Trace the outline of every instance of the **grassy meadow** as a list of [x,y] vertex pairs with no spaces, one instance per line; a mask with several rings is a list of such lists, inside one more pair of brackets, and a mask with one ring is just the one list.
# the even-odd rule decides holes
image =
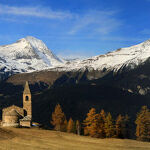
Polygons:
[[131,140],[111,139],[99,139],[82,136],[80,136],[73,134],[59,132],[40,129],[34,128],[29,129],[21,128],[1,128],[0,131],[0,150],[149,150],[150,148],[150,143],[144,142],[140,142],[135,140]]

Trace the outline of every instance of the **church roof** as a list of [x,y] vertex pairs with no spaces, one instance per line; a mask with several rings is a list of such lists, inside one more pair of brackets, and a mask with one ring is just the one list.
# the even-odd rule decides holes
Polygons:
[[4,114],[6,116],[22,116],[14,109],[13,109],[9,111]]
[[26,81],[23,94],[31,94],[29,86],[28,81]]
[[31,121],[31,116],[26,116],[22,119],[19,120],[23,121]]

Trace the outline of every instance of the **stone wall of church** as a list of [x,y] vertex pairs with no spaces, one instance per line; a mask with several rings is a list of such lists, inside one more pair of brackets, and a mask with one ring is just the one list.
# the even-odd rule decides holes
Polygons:
[[3,116],[3,119],[2,126],[18,126],[19,124],[19,120],[18,116]]
[[20,126],[25,127],[31,127],[31,121],[20,121]]

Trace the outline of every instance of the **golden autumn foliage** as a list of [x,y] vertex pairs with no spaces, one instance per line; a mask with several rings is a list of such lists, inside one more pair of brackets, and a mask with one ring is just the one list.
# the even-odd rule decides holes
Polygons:
[[100,114],[97,114],[95,108],[91,108],[88,114],[87,115],[86,119],[84,121],[84,134],[86,135],[90,135],[92,137],[97,137],[104,138],[105,136],[105,114],[104,110],[101,110]]
[[74,133],[74,123],[71,117],[68,122],[67,128],[67,132],[72,133]]
[[129,119],[128,115],[125,116],[119,115],[116,120],[116,126],[115,124],[116,129],[115,127],[116,137],[119,138],[129,138]]
[[103,111],[103,108],[98,116],[98,137],[103,138],[105,137],[105,125],[106,115],[104,110]]
[[120,115],[117,117],[115,125],[112,117],[110,113],[109,112],[106,116],[105,110],[104,112],[103,108],[99,114],[97,114],[95,108],[91,108],[86,118],[83,123],[84,127],[84,135],[90,135],[91,137],[104,138],[106,137],[109,138],[115,137],[120,138],[128,138],[129,136],[129,128],[128,130],[129,124],[129,118],[126,114],[126,116],[122,116]]
[[135,122],[136,124],[136,135],[138,140],[146,141],[150,141],[150,110],[146,107],[148,106],[143,106],[140,111],[137,115],[137,118]]
[[57,104],[53,113],[52,114],[52,119],[51,123],[54,127],[55,130],[60,131],[64,131],[65,127],[66,118],[64,113],[61,108],[60,104]]
[[108,113],[107,117],[106,115],[105,124],[105,133],[107,138],[111,138],[114,137],[115,133],[115,128],[113,123],[113,119],[110,113]]
[[123,120],[123,116],[119,115],[116,120],[116,126],[115,124],[116,129],[115,127],[116,135],[117,138],[122,138],[123,134],[122,136],[122,128]]
[[[103,109],[99,112],[101,113],[96,113],[96,109],[95,108],[91,108],[87,114],[87,115],[84,121],[83,122],[84,135],[88,135],[92,137],[103,138],[115,138],[113,137],[120,138],[129,138],[129,132],[130,134],[129,127],[129,118],[126,114],[126,116],[118,115],[118,116],[115,122],[113,119],[111,113],[107,113],[107,115]],[[67,121],[64,113],[62,110],[60,105],[58,103],[55,108],[55,110],[52,114],[52,119],[51,123],[54,127],[55,130],[62,131],[70,133],[75,133],[79,135],[80,135],[82,130],[80,122],[78,120],[75,122],[74,122],[71,117],[67,123]],[[137,126],[137,137],[139,134],[139,130],[141,130],[139,124]],[[140,123],[138,118],[136,122]]]
[[89,113],[87,115],[86,120],[85,118],[83,125],[84,123],[84,135],[89,135],[93,137],[94,136],[97,134],[98,122],[98,114],[96,114],[96,112],[95,108],[91,108],[89,111]]

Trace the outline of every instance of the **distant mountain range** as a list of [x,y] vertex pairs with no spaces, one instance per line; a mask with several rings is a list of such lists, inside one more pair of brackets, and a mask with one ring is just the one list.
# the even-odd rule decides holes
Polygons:
[[81,71],[90,70],[107,72],[111,71],[116,72],[123,70],[126,68],[131,69],[133,69],[147,60],[150,56],[150,40],[148,40],[140,44],[127,48],[121,48],[115,51],[107,53],[107,54],[96,56],[89,59],[81,60],[77,59],[73,60],[67,60],[59,58],[40,40],[30,36],[27,37],[19,40],[15,43],[8,45],[0,46],[0,74],[1,80],[2,80],[13,74],[26,72],[30,72],[39,71],[47,69],[54,71],[66,71],[64,72],[72,71],[76,71],[80,70]]

